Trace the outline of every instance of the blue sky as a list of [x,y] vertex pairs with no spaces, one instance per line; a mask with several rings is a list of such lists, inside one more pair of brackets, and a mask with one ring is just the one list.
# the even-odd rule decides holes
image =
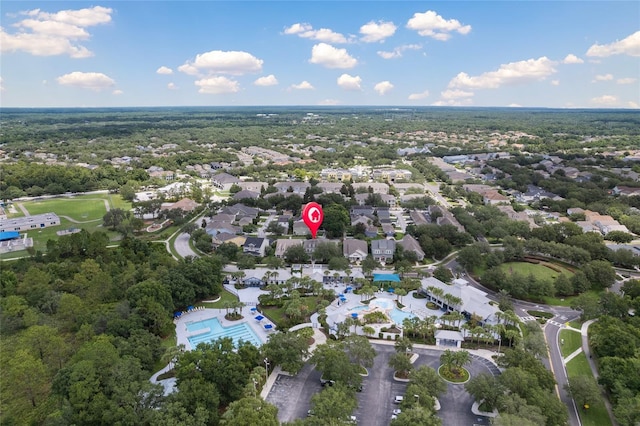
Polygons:
[[416,1],[183,1],[55,2],[3,1],[1,11],[0,105],[6,107],[213,106],[278,105],[383,105],[412,106],[445,105],[580,108],[638,108],[640,104],[640,1],[575,2],[571,1],[424,2]]

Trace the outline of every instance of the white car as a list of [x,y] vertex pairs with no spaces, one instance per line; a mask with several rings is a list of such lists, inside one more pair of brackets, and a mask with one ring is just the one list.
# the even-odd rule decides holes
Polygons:
[[402,403],[402,402],[404,398],[403,396],[396,396],[394,400],[394,403],[398,404]]
[[398,415],[401,413],[401,409],[394,409],[392,412],[392,414],[397,416]]

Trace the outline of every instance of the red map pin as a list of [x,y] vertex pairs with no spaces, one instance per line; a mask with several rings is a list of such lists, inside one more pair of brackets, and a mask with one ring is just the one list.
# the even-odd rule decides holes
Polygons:
[[313,238],[316,238],[317,231],[322,223],[324,216],[322,206],[315,202],[309,202],[304,208],[302,212],[302,217],[304,222],[310,230]]

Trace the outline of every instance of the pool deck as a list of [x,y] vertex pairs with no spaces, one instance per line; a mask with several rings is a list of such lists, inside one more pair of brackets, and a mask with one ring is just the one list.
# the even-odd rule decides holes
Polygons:
[[184,314],[178,319],[174,320],[176,328],[177,345],[183,344],[186,350],[194,350],[187,338],[204,332],[201,330],[188,332],[187,327],[189,323],[201,321],[213,318],[217,318],[223,328],[229,327],[243,323],[247,323],[262,343],[266,342],[269,334],[273,333],[273,331],[265,331],[264,324],[273,324],[266,318],[259,322],[255,318],[256,314],[253,314],[247,305],[242,310],[243,319],[235,321],[230,321],[225,319],[226,309],[197,309]]

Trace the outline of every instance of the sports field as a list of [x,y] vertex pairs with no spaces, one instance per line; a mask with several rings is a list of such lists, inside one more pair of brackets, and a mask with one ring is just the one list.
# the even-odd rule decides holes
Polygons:
[[525,262],[511,262],[500,265],[500,267],[506,274],[513,274],[515,273],[527,276],[531,274],[538,279],[544,279],[552,281],[555,280],[560,273],[564,274],[568,277],[573,276],[572,272],[554,263],[554,267],[561,269],[561,273],[541,264],[536,264]]

